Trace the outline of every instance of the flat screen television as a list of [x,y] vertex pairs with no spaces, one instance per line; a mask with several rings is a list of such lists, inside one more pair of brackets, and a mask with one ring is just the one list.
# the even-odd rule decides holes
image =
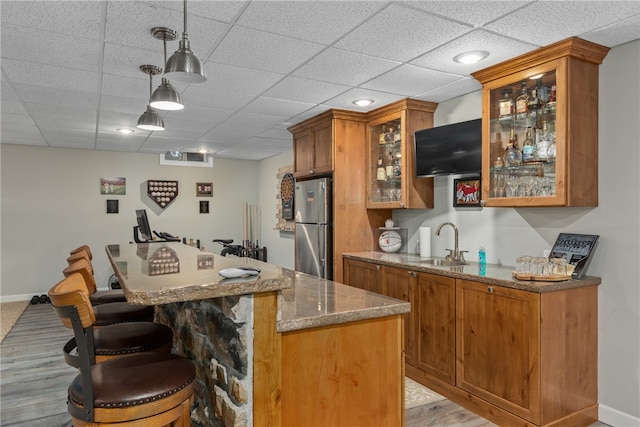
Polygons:
[[138,230],[142,238],[146,241],[152,240],[152,234],[146,212],[147,211],[143,209],[138,209],[140,210],[136,210],[136,217],[138,226]]
[[475,119],[468,121],[435,127],[416,131],[414,135],[416,175],[418,177],[429,177],[456,174],[481,173],[482,141],[482,119]]

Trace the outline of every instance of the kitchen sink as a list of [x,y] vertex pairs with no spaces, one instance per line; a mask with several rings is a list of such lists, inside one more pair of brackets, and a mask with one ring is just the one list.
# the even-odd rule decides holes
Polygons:
[[428,264],[435,266],[454,266],[467,265],[469,264],[465,261],[458,261],[440,258],[436,258],[432,259],[422,260],[421,263]]

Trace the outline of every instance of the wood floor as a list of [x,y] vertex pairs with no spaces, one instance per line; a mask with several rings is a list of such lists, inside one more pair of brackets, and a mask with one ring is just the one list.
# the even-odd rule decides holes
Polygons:
[[[25,312],[0,345],[0,425],[4,427],[12,426],[35,427],[63,427],[72,426],[66,408],[66,391],[68,385],[77,374],[76,370],[65,364],[62,354],[62,347],[73,333],[62,325],[49,304],[29,305]],[[449,426],[465,427],[496,426],[494,424],[448,400],[443,400],[406,410],[406,427]],[[590,427],[607,427],[602,423],[596,423]]]

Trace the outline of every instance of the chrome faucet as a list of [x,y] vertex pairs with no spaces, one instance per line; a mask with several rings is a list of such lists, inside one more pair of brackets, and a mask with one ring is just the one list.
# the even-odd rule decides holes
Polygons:
[[464,255],[467,251],[460,251],[458,243],[458,229],[452,222],[446,222],[439,225],[435,233],[436,236],[439,236],[442,228],[446,225],[451,226],[454,230],[454,249],[445,249],[450,252],[445,258],[452,261],[465,262]]

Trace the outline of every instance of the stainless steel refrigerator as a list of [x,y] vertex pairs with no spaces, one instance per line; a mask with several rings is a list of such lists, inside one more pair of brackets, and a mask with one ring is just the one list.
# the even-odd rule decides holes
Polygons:
[[296,181],[295,189],[295,270],[318,277],[328,279],[333,279],[332,234],[332,183],[331,178],[321,178],[305,181]]

